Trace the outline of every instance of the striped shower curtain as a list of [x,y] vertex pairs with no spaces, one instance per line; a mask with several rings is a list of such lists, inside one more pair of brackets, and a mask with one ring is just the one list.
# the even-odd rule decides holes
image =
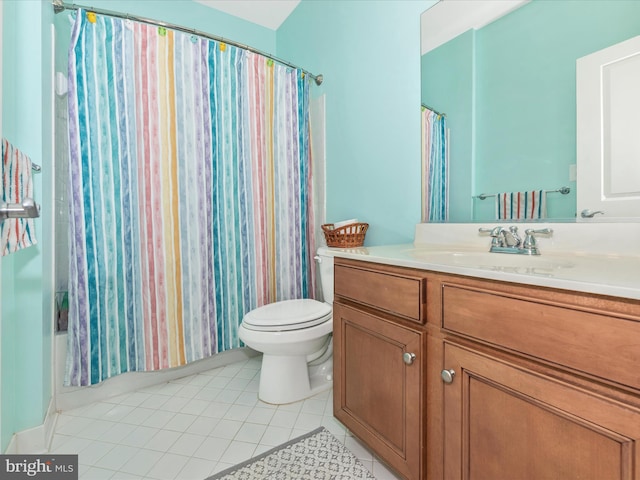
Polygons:
[[422,147],[423,177],[422,181],[423,189],[422,222],[439,222],[448,220],[448,180],[449,176],[448,157],[448,149],[446,117],[422,106]]
[[236,331],[245,311],[273,301],[314,296],[313,218],[309,140],[309,80],[301,71],[281,66],[260,55],[225,44],[155,26],[78,11],[72,33],[69,64],[70,195],[70,309],[66,385],[92,385],[118,373],[175,367],[241,345]]

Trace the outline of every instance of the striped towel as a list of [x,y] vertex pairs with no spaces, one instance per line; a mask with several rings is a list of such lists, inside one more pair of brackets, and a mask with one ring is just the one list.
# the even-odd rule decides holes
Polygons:
[[541,219],[546,218],[546,191],[542,190],[534,190],[525,192],[510,192],[500,193],[496,195],[496,219],[500,220],[505,219],[509,220],[532,219]]
[[[0,201],[4,203],[20,203],[27,197],[33,198],[32,165],[31,159],[12,145],[6,139],[2,139],[2,189]],[[0,255],[4,256],[37,243],[35,236],[35,224],[33,219],[19,218],[11,218],[0,221]]]

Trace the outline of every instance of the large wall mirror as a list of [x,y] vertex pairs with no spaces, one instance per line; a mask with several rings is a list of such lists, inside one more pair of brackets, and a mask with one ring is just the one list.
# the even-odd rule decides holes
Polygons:
[[576,181],[576,60],[580,58],[640,34],[640,0],[441,0],[422,14],[422,103],[445,116],[447,132],[445,139],[448,149],[448,222],[496,221],[499,194],[525,192],[543,192],[546,203],[545,221],[574,221],[576,217],[576,190],[580,188]]

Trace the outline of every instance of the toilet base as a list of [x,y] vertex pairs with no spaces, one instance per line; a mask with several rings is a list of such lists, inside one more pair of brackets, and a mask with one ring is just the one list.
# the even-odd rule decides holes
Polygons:
[[286,404],[302,400],[329,389],[333,386],[333,360],[332,356],[318,365],[308,365],[306,356],[286,356],[263,354],[258,396],[261,401],[271,404]]

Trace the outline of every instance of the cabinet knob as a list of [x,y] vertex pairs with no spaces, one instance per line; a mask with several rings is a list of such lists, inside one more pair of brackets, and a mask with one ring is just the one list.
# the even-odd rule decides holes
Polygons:
[[403,355],[403,359],[404,363],[408,365],[412,365],[415,359],[416,359],[416,355],[413,353],[405,352]]
[[455,371],[452,369],[446,370],[448,369],[444,369],[443,371],[442,369],[441,376],[442,378],[445,383],[450,384],[453,382],[455,375]]

